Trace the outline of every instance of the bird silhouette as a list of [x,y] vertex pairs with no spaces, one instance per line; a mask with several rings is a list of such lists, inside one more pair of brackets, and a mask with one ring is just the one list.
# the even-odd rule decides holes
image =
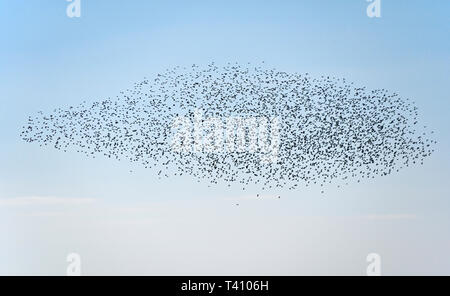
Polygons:
[[[155,178],[188,175],[199,181],[204,180],[214,185],[224,181],[229,186],[236,184],[245,190],[251,185],[258,185],[261,190],[286,189],[293,190],[299,186],[328,185],[334,182],[341,185],[391,174],[414,164],[423,164],[424,159],[432,154],[436,142],[419,122],[418,109],[413,102],[385,89],[369,90],[364,87],[358,87],[344,79],[328,76],[312,77],[308,74],[289,73],[261,66],[241,65],[237,63],[220,66],[213,63],[206,66],[176,67],[156,75],[153,79],[145,79],[114,97],[90,103],[85,102],[64,109],[58,108],[46,115],[42,110],[30,118],[21,133],[23,140],[51,146],[65,152],[72,149],[89,157],[103,156],[107,158],[141,164],[144,168],[154,169]],[[249,119],[254,118],[279,119],[279,143],[269,140],[268,145],[278,145],[276,161],[268,162],[261,161],[268,153],[260,145],[251,151],[229,151],[225,149],[214,152],[203,150],[176,151],[171,144],[174,132],[173,125],[177,118],[185,118],[190,122],[195,122],[196,110],[203,111],[203,133],[208,134],[213,129],[206,124],[210,118],[223,119],[222,125],[229,118]],[[255,129],[245,128],[243,139],[250,143],[255,136]],[[195,139],[186,138],[184,143],[195,147]],[[258,128],[270,132],[270,124]],[[237,137],[227,144],[235,144],[239,141]]]

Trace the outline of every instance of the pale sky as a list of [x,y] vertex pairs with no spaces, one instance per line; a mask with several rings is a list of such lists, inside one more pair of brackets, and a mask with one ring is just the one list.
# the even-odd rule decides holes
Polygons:
[[[368,253],[380,253],[384,275],[450,274],[448,251],[450,247],[450,188],[449,127],[450,40],[449,1],[382,0],[382,17],[378,19],[366,17],[366,1],[215,1],[128,1],[110,0],[82,1],[81,18],[67,18],[65,0],[0,0],[0,81],[2,89],[0,115],[0,274],[35,275],[66,275],[66,255],[73,252],[81,255],[83,275],[366,275]],[[269,192],[261,199],[254,199],[252,192],[242,193],[239,189],[194,182],[189,176],[158,180],[157,171],[101,158],[89,159],[74,152],[67,153],[23,142],[18,134],[29,115],[77,104],[84,100],[92,102],[117,95],[144,77],[152,77],[168,68],[179,65],[206,64],[213,62],[261,63],[285,71],[342,77],[368,88],[386,88],[416,102],[422,121],[435,131],[438,142],[435,153],[421,166],[415,166],[386,177],[329,190],[324,197],[318,188],[299,188],[293,191]]]

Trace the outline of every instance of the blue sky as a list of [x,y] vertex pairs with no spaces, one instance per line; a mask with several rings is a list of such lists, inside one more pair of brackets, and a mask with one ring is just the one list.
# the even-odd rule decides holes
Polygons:
[[[65,11],[68,4],[65,0],[13,1],[0,0],[0,81],[1,85],[0,132],[0,199],[14,202],[0,202],[4,226],[0,230],[0,241],[6,250],[22,250],[3,263],[0,254],[0,273],[58,273],[66,262],[57,261],[72,249],[80,249],[90,258],[99,251],[86,241],[95,241],[96,231],[103,233],[114,230],[118,223],[136,219],[125,208],[143,208],[139,222],[121,224],[119,234],[135,233],[136,245],[152,246],[165,259],[148,270],[126,256],[127,246],[122,246],[117,236],[117,254],[109,250],[125,268],[117,273],[170,273],[179,267],[180,273],[189,273],[189,268],[177,265],[176,257],[162,252],[164,243],[184,244],[188,238],[179,233],[176,222],[167,222],[167,217],[180,217],[181,223],[198,228],[193,237],[209,237],[215,250],[205,248],[205,263],[200,272],[245,272],[244,263],[236,263],[236,267],[211,267],[206,262],[227,251],[228,246],[197,221],[212,219],[223,232],[237,240],[246,240],[244,230],[255,231],[268,238],[248,238],[247,245],[265,244],[274,258],[274,274],[307,273],[308,269],[316,273],[356,273],[364,271],[350,252],[343,254],[349,267],[337,259],[340,253],[330,249],[333,244],[363,254],[381,249],[389,260],[387,272],[396,273],[408,272],[450,273],[449,260],[438,263],[450,245],[449,230],[450,195],[449,120],[450,44],[450,1],[382,0],[382,19],[371,19],[366,16],[367,2],[363,0],[337,1],[156,1],[81,0],[82,18],[67,18]],[[412,167],[397,174],[328,192],[324,199],[319,190],[301,188],[291,192],[283,192],[283,201],[254,201],[237,190],[192,183],[189,177],[158,181],[155,171],[133,167],[134,173],[129,175],[130,165],[102,159],[87,159],[75,153],[65,153],[24,143],[19,137],[20,129],[30,114],[114,96],[135,82],[176,65],[207,64],[213,61],[217,63],[236,62],[240,63],[265,61],[269,66],[286,71],[343,77],[368,88],[387,88],[415,101],[418,105],[422,121],[435,131],[438,142],[436,153],[421,166]],[[334,230],[322,243],[331,245],[315,255],[320,259],[327,254],[336,259],[300,264],[321,241],[316,234]],[[415,240],[410,254],[421,263],[414,268],[409,265],[408,251],[400,249],[411,239]],[[44,254],[49,263],[42,271],[27,257]],[[188,241],[193,250],[182,252],[174,246],[172,253],[193,256],[203,240]],[[250,263],[248,271],[257,270],[259,255],[243,250]],[[143,239],[156,228],[160,234],[158,246]],[[289,253],[293,258],[277,258],[275,250],[304,250]],[[54,224],[65,225],[76,233],[75,239],[65,236],[63,227],[55,229]],[[363,219],[362,223],[335,223],[335,219]],[[105,261],[90,268],[90,273],[102,273]],[[282,247],[269,238],[271,234],[286,242]],[[38,237],[28,236],[29,228],[44,233]],[[74,214],[69,222],[63,218],[67,210]],[[40,246],[39,250],[28,250],[28,243]],[[243,205],[238,211],[232,206],[237,200]],[[315,223],[320,220],[317,226],[306,227],[304,222]],[[105,216],[109,211],[121,213],[116,216]],[[94,204],[79,202],[84,199],[95,200]],[[84,213],[100,218],[88,220]],[[56,199],[64,199],[67,204],[60,203]],[[261,222],[256,231],[255,221]]]

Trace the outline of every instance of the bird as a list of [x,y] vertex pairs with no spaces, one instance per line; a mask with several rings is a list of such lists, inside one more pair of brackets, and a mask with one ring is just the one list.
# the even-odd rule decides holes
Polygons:
[[[326,75],[315,77],[308,73],[302,74],[270,68],[264,61],[261,65],[231,63],[221,66],[215,63],[170,68],[150,78],[145,78],[113,97],[87,101],[65,108],[55,108],[47,113],[42,110],[30,116],[22,128],[21,136],[24,141],[54,148],[66,153],[77,152],[91,158],[100,157],[140,165],[151,171],[156,178],[167,178],[186,175],[194,180],[214,186],[220,183],[244,189],[257,185],[259,192],[270,190],[294,190],[303,187],[336,184],[339,188],[346,185],[389,175],[413,165],[423,164],[424,160],[432,154],[437,143],[427,125],[419,124],[419,111],[412,100],[403,98],[397,93],[382,89],[371,90],[342,78]],[[185,150],[175,150],[172,144],[177,131],[175,122],[188,123],[186,135],[182,140]],[[198,124],[203,143],[212,139],[217,148],[211,151],[200,145],[198,150],[192,132]],[[230,120],[237,120],[237,127],[227,135],[226,125]],[[243,143],[243,150],[239,151],[226,148],[237,146]],[[240,129],[242,138],[232,132]],[[275,155],[271,161],[263,161]],[[202,119],[197,121],[200,112]]]

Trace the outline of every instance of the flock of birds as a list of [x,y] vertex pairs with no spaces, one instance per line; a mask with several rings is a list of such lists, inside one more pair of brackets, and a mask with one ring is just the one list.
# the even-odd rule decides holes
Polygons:
[[[259,66],[231,64],[219,67],[213,63],[206,66],[178,67],[157,75],[154,79],[145,79],[115,97],[92,103],[85,103],[65,109],[56,109],[50,114],[39,113],[29,119],[22,132],[22,138],[26,141],[49,145],[64,151],[74,150],[92,157],[100,155],[110,158],[140,163],[147,168],[153,168],[155,176],[164,177],[187,174],[200,181],[205,180],[212,183],[225,182],[230,186],[236,184],[244,189],[257,184],[262,190],[279,188],[294,189],[300,185],[308,186],[314,184],[324,186],[333,182],[340,186],[348,182],[388,175],[410,165],[419,164],[433,152],[434,141],[424,126],[419,124],[417,107],[409,100],[383,89],[369,90],[364,87],[358,87],[344,79],[326,76],[314,78],[307,74],[287,73]],[[255,117],[279,118],[279,154],[275,162],[261,162],[261,151],[242,151],[214,153],[206,151],[176,152],[171,145],[174,120],[181,116],[192,119],[196,110],[202,110],[204,118]]]

